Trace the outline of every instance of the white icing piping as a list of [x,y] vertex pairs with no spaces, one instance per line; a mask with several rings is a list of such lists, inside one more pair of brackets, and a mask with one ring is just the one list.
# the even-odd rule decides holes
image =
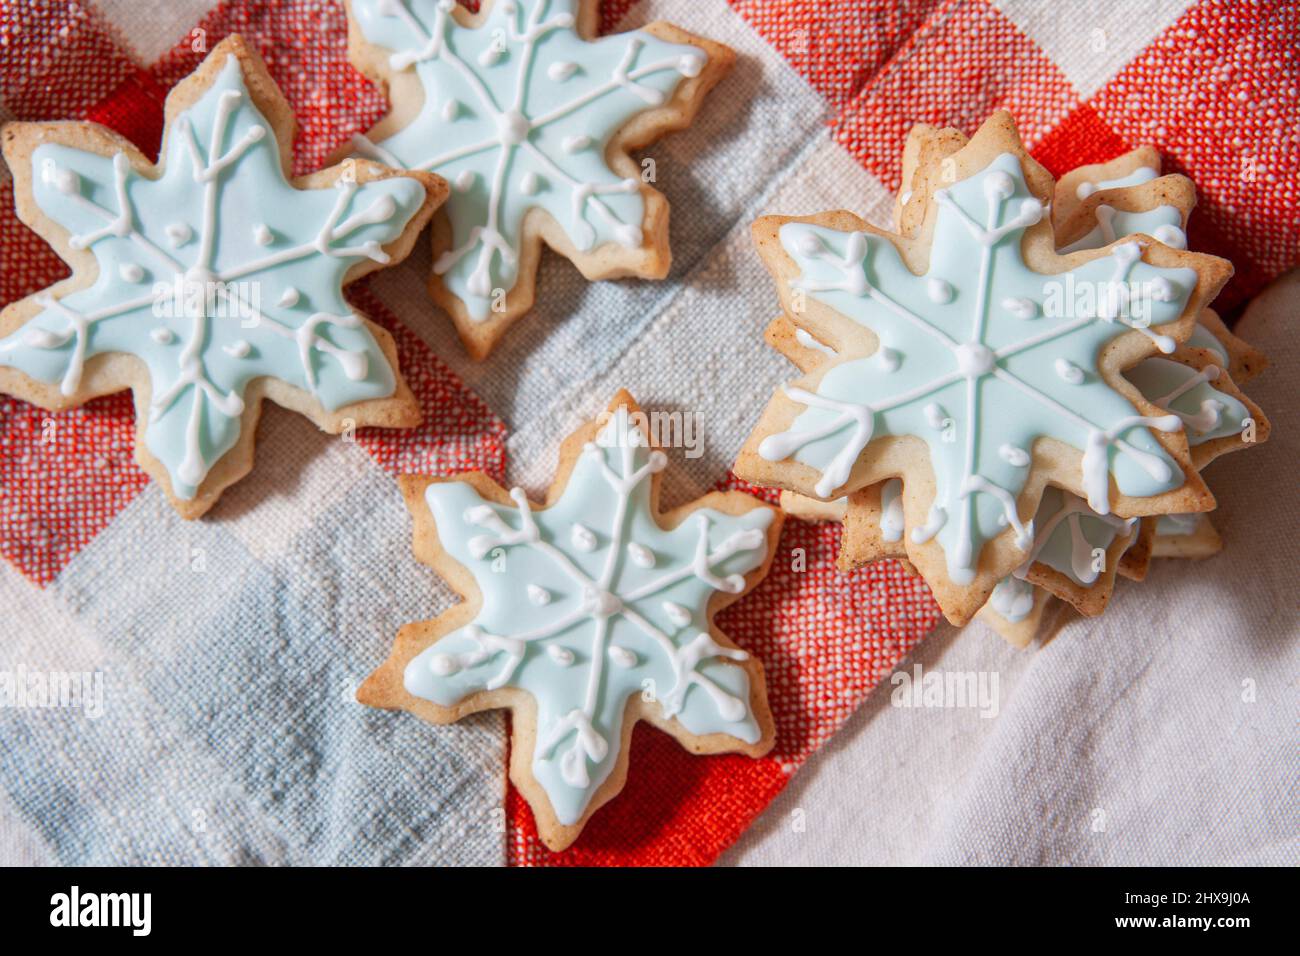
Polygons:
[[[112,157],[117,213],[109,210],[80,193],[80,177],[71,171],[49,166],[41,175],[78,206],[105,220],[104,228],[69,238],[73,249],[88,248],[108,236],[130,239],[173,274],[173,288],[196,282],[211,290],[211,304],[219,300],[233,306],[233,315],[254,315],[258,326],[298,342],[302,371],[314,395],[317,383],[310,359],[311,349],[334,356],[350,379],[362,379],[366,373],[366,355],[340,348],[314,333],[321,324],[355,329],[360,323],[359,317],[316,313],[299,329],[278,322],[254,307],[227,284],[250,274],[315,254],[342,257],[365,256],[384,264],[390,258],[374,240],[360,246],[336,248],[330,244],[366,225],[388,220],[398,211],[391,197],[380,197],[367,209],[337,224],[357,188],[355,183],[343,183],[334,206],[315,240],[220,272],[212,272],[218,200],[223,174],[267,133],[259,123],[250,127],[239,141],[223,152],[223,145],[232,115],[245,95],[239,89],[221,93],[205,159],[187,115],[178,120],[180,134],[192,160],[194,181],[204,187],[202,228],[195,263],[188,268],[138,230],[126,183],[132,167],[122,151]],[[151,399],[150,420],[157,420],[190,385],[196,389],[186,430],[186,453],[176,473],[189,485],[200,484],[211,465],[201,453],[201,438],[204,398],[228,418],[239,417],[245,405],[235,390],[223,394],[207,374],[200,353],[207,334],[208,307],[191,314],[191,335],[178,356],[181,375],[171,388]],[[36,300],[40,305],[59,314],[69,323],[61,333],[36,330],[1,347],[9,351],[20,343],[43,349],[59,348],[74,338],[73,351],[59,389],[67,397],[77,392],[84,370],[88,331],[93,324],[154,304],[156,296],[151,293],[91,312],[78,312],[45,293]],[[229,56],[226,68],[237,67],[237,57]]]
[[[583,455],[600,454],[600,472],[617,497],[607,553],[600,577],[592,579],[572,562],[567,555],[542,538],[523,490],[516,487],[509,492],[518,507],[519,526],[513,529],[491,504],[468,509],[463,520],[489,531],[466,542],[473,556],[481,559],[497,547],[525,546],[542,554],[579,587],[584,597],[580,608],[550,624],[522,634],[503,636],[468,627],[464,633],[477,644],[475,651],[460,655],[436,654],[430,664],[442,676],[483,663],[502,650],[506,656],[501,669],[485,685],[489,690],[507,685],[523,658],[526,645],[553,637],[586,618],[595,623],[584,704],[558,720],[540,739],[537,756],[548,760],[563,741],[574,733],[574,742],[561,758],[561,776],[571,787],[588,787],[587,759],[599,762],[608,754],[609,743],[593,725],[607,655],[617,663],[628,660],[623,648],[606,648],[609,619],[620,614],[659,645],[674,673],[674,685],[658,697],[665,718],[680,713],[689,686],[699,686],[709,695],[722,718],[733,722],[743,717],[746,705],[698,670],[700,663],[720,657],[740,662],[748,658],[744,651],[720,646],[703,630],[682,646],[634,609],[634,603],[659,593],[692,576],[714,589],[738,594],[746,583],[743,575],[718,576],[713,569],[737,552],[757,550],[766,547],[766,533],[758,527],[735,532],[710,551],[708,537],[711,521],[703,511],[694,516],[699,533],[691,565],[665,573],[622,595],[609,591],[621,556],[630,552],[624,543],[627,510],[632,494],[643,481],[666,466],[666,456],[656,449],[640,467],[634,469],[635,446],[646,443],[640,428],[628,425],[626,409],[611,423],[620,434],[621,472],[612,469],[602,449],[592,442],[584,446]],[[690,615],[677,605],[665,605],[669,619],[679,628],[690,624]]]
[[901,540],[905,525],[905,518],[902,497],[902,481],[896,477],[885,482],[881,489],[881,509],[879,521],[881,536],[884,541],[893,542]]
[[838,353],[831,347],[818,339],[806,330],[797,326],[794,333],[797,342],[804,347],[821,353],[829,357],[836,357]]
[[[595,244],[595,231],[585,217],[589,209],[614,228],[615,239],[626,248],[638,248],[644,239],[640,224],[625,223],[598,197],[603,194],[639,192],[640,184],[635,178],[607,184],[581,182],[569,174],[527,139],[529,133],[556,121],[619,87],[641,98],[650,107],[661,106],[665,98],[658,91],[639,85],[636,80],[671,68],[688,77],[698,75],[704,64],[701,57],[675,57],[631,69],[645,41],[633,36],[609,81],[540,116],[532,119],[522,113],[524,92],[537,41],[554,30],[572,28],[573,16],[564,12],[542,23],[543,2],[532,5],[526,28],[519,31],[519,4],[507,3],[504,10],[511,18],[508,25],[510,40],[523,44],[512,106],[503,111],[476,73],[445,42],[449,15],[455,4],[449,0],[439,0],[432,27],[428,32],[403,0],[387,0],[378,7],[381,15],[400,18],[425,43],[419,51],[394,53],[390,58],[392,69],[401,70],[423,60],[441,59],[453,66],[474,91],[482,109],[495,120],[498,134],[457,148],[414,165],[413,169],[432,170],[461,158],[499,146],[501,150],[492,176],[487,223],[473,227],[463,245],[443,252],[434,263],[435,274],[448,273],[463,257],[478,249],[478,258],[467,282],[468,292],[482,299],[492,295],[491,264],[496,254],[511,269],[517,264],[518,253],[499,230],[505,173],[513,147],[519,146],[571,191],[572,219],[569,231],[578,250],[587,251]],[[396,158],[361,134],[352,138],[356,149],[391,166],[403,166]]]
[[1112,515],[1103,515],[1092,512],[1073,496],[1062,491],[1062,508],[1047,519],[1040,531],[1036,532],[1026,560],[1011,574],[1015,577],[1023,580],[1060,523],[1065,520],[1071,536],[1071,566],[1080,584],[1089,585],[1097,579],[1099,572],[1092,568],[1092,545],[1085,537],[1079,522],[1081,517],[1089,517],[1101,521],[1110,527],[1117,535],[1131,532],[1138,518],[1123,519]]
[[[1138,425],[1169,432],[1182,426],[1177,416],[1126,418],[1109,430],[1102,429],[997,364],[1001,360],[1060,337],[1095,321],[1116,321],[1142,332],[1167,354],[1177,347],[1173,339],[1128,321],[1117,309],[1077,320],[991,353],[979,343],[988,309],[987,294],[993,245],[1014,230],[1039,223],[1049,207],[1033,198],[1022,199],[1016,216],[999,226],[1003,203],[1014,193],[1014,179],[1002,170],[986,173],[983,187],[989,200],[988,222],[981,226],[942,189],[935,192],[936,201],[952,211],[981,246],[981,268],[970,342],[961,344],[922,316],[900,305],[867,281],[866,266],[870,248],[865,233],[853,232],[847,236],[844,256],[836,256],[814,232],[796,238],[801,254],[832,264],[841,273],[835,281],[794,279],[790,286],[810,292],[837,291],[874,300],[944,344],[954,354],[959,370],[874,406],[835,399],[789,385],[782,388],[792,401],[840,413],[831,422],[804,433],[792,428],[768,436],[759,444],[758,455],[770,461],[783,460],[809,444],[854,427],[847,440],[825,468],[814,488],[824,499],[847,481],[854,464],[873,436],[875,413],[912,401],[966,377],[967,418],[973,422],[978,416],[977,376],[990,373],[1088,432],[1080,476],[1092,509],[1102,515],[1110,513],[1108,448],[1114,447],[1159,481],[1172,476],[1167,464],[1116,436]],[[963,501],[960,536],[953,555],[955,567],[965,570],[968,583],[974,558],[970,500],[975,493],[1008,494],[975,474],[975,427],[967,427],[964,477],[957,493]],[[1141,246],[1133,242],[1118,245],[1110,252],[1116,267],[1109,283],[1119,289],[1141,256]],[[924,543],[938,533],[948,519],[947,502],[935,502],[925,527],[912,529],[913,542]],[[1033,537],[1015,516],[1018,545],[1026,549]],[[1082,371],[1071,365],[1059,373],[1072,382]],[[1015,515],[1014,501],[1008,512]]]
[[1167,395],[1152,400],[1155,405],[1178,416],[1186,425],[1199,433],[1208,432],[1219,425],[1223,410],[1227,407],[1224,403],[1214,399],[1202,400],[1198,413],[1186,413],[1170,407],[1171,403],[1196,386],[1217,381],[1222,371],[1216,365],[1207,365],[1204,369],[1187,379]]

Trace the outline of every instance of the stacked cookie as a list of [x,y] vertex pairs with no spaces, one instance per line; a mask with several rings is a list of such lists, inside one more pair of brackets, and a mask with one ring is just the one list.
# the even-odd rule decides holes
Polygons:
[[917,126],[907,140],[893,236],[874,230],[847,213],[759,220],[754,229],[760,252],[777,281],[786,312],[769,325],[766,339],[805,373],[775,396],[737,464],[743,478],[783,487],[783,507],[796,517],[845,523],[840,565],[846,570],[883,558],[907,559],[925,576],[949,620],[962,625],[977,615],[1014,644],[1025,644],[1040,630],[1055,597],[1088,616],[1104,611],[1118,574],[1141,581],[1153,556],[1204,557],[1221,546],[1206,514],[1215,504],[1199,473],[1214,457],[1267,440],[1269,422],[1236,385],[1262,370],[1264,357],[1230,333],[1208,304],[1232,270],[1223,260],[1186,251],[1186,223],[1196,198],[1189,179],[1160,175],[1160,158],[1152,149],[1138,149],[1107,163],[1077,168],[1057,182],[1023,151],[1010,116],[999,114],[969,140],[957,131]]

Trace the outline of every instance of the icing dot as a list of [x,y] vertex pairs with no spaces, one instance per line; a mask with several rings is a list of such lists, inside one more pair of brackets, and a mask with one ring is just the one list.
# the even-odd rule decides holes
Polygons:
[[119,274],[124,281],[135,283],[140,282],[144,277],[144,271],[142,267],[134,263],[122,263],[119,268]]
[[690,611],[681,605],[670,601],[664,601],[662,607],[666,616],[672,624],[679,628],[687,625],[691,620],[691,615]]
[[614,594],[594,586],[588,586],[584,588],[582,609],[587,613],[595,617],[602,618],[608,617],[621,611],[623,607],[621,600]]
[[24,342],[32,347],[44,349],[52,349],[61,346],[66,340],[45,329],[30,329],[23,335]]
[[1001,304],[1004,310],[1016,318],[1026,320],[1034,318],[1037,313],[1037,306],[1032,300],[1022,297],[1009,297],[1003,299]]
[[251,351],[251,346],[246,340],[240,339],[229,345],[223,347],[223,351],[230,356],[238,359],[247,357]]
[[952,285],[944,279],[937,277],[932,277],[927,280],[926,290],[928,296],[932,302],[943,304],[951,301],[954,295],[954,291]]
[[529,599],[535,606],[544,606],[550,603],[551,599],[551,595],[549,591],[535,584],[527,584],[526,591]]
[[202,286],[206,288],[210,288],[216,283],[216,275],[211,270],[196,264],[187,269],[184,275],[185,282],[190,284]]
[[1185,233],[1179,227],[1168,224],[1156,228],[1152,234],[1155,239],[1172,248],[1185,249],[1187,245]]
[[977,342],[968,342],[960,345],[954,350],[958,368],[962,375],[968,377],[977,377],[989,374],[995,367],[995,356],[989,348]]
[[1020,204],[1019,215],[1027,226],[1039,223],[1049,207],[1035,198],[1029,197],[1022,200]]
[[1123,263],[1127,263],[1134,262],[1140,258],[1141,254],[1141,249],[1137,242],[1129,241],[1116,246],[1112,251],[1112,256]]
[[497,118],[497,129],[502,144],[506,146],[518,144],[526,138],[530,129],[529,121],[521,112],[512,109],[500,114]]
[[882,370],[889,372],[893,372],[899,367],[901,356],[896,350],[885,346],[881,346],[876,354],[877,361]]
[[1153,300],[1161,302],[1167,302],[1172,301],[1175,297],[1175,292],[1173,284],[1163,276],[1158,276],[1149,281],[1148,285],[1149,293]]
[[576,135],[565,137],[562,141],[562,147],[565,152],[572,154],[576,153],[589,147],[593,142],[590,136],[584,135]]
[[1078,199],[1085,199],[1092,195],[1097,190],[1097,186],[1090,182],[1085,181],[1080,183],[1076,189],[1076,195]]
[[723,719],[732,722],[737,722],[744,718],[746,711],[745,704],[736,697],[729,695],[723,695],[716,700],[718,712]]
[[472,188],[476,180],[476,174],[471,170],[467,169],[458,174],[454,182],[455,188],[461,192],[467,192]]
[[947,416],[945,411],[939,403],[931,402],[924,406],[923,412],[929,425],[936,430],[941,430],[945,428],[947,423]]
[[577,70],[577,64],[571,61],[558,61],[551,64],[547,69],[547,74],[550,79],[557,82],[561,82],[570,78]]
[[530,171],[526,173],[521,177],[519,185],[520,191],[526,195],[534,195],[539,191],[541,180],[536,174]]
[[1083,383],[1085,378],[1084,373],[1077,365],[1063,358],[1057,358],[1054,363],[1054,369],[1057,375],[1063,380],[1072,385],[1079,385]]
[[365,378],[368,370],[368,357],[365,352],[357,351],[339,351],[334,354],[341,366],[346,377],[352,381],[359,381]]
[[571,530],[571,541],[574,547],[581,551],[588,552],[594,551],[597,546],[597,540],[595,534],[583,525],[575,523]]
[[165,236],[167,236],[173,247],[178,247],[183,245],[191,239],[193,235],[192,229],[185,223],[178,222],[167,225],[164,229]]
[[732,574],[723,579],[723,589],[729,593],[739,593],[745,588],[745,581],[743,575],[737,574]]
[[295,306],[300,300],[300,293],[294,286],[287,286],[283,291],[277,301],[277,305],[286,308]]
[[1016,467],[1024,467],[1028,465],[1030,461],[1030,457],[1025,450],[1017,446],[1012,445],[1008,443],[1004,443],[998,448],[999,455],[1007,462]]
[[477,58],[477,62],[484,67],[489,67],[499,62],[503,55],[504,51],[497,46],[496,43],[492,43],[481,52]]
[[150,331],[150,337],[157,343],[161,345],[166,345],[172,343],[175,338],[174,333],[169,329],[165,327],[156,327]]
[[575,654],[569,649],[556,644],[549,644],[546,649],[548,657],[555,663],[561,666],[566,667],[570,666],[575,662]]
[[595,240],[595,235],[594,231],[589,224],[581,220],[573,224],[573,229],[574,233],[572,237],[576,248],[580,251],[587,251],[593,247]]
[[796,327],[794,331],[795,338],[798,343],[805,348],[816,350],[826,355],[833,357],[837,354],[834,349],[819,340],[802,328]]
[[813,258],[817,257],[822,251],[824,247],[820,237],[811,232],[804,232],[798,236],[797,242],[799,250],[802,254],[808,257]]
[[442,119],[447,122],[451,122],[455,120],[460,112],[460,104],[458,100],[451,98],[444,103],[441,112]]
[[448,676],[457,672],[459,668],[455,660],[451,655],[440,653],[432,656],[429,661],[429,668],[436,676]]
[[702,70],[705,62],[703,57],[698,54],[691,53],[682,56],[678,62],[677,68],[679,73],[684,76],[690,78],[697,77]]
[[635,248],[641,245],[643,238],[643,232],[639,227],[627,224],[622,224],[615,229],[615,239],[621,245],[627,248]]
[[654,553],[648,548],[636,542],[632,542],[627,545],[627,550],[633,563],[642,568],[654,568],[656,561]]
[[985,195],[990,199],[1006,199],[1014,193],[1015,187],[1015,182],[1011,175],[1001,170],[995,170],[987,175],[983,184]]
[[47,168],[41,178],[46,182],[52,184],[57,191],[66,195],[80,192],[80,177],[74,171],[58,167]]
[[608,651],[609,658],[617,665],[624,668],[630,668],[635,667],[637,660],[635,653],[626,648],[619,646],[611,646]]
[[254,227],[253,234],[254,241],[259,245],[264,246],[270,245],[274,241],[274,236],[269,227],[264,224],[259,224]]

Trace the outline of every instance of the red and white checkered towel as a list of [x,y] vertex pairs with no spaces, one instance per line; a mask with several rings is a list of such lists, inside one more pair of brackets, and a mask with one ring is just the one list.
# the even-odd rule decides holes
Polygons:
[[[268,414],[255,471],[196,530],[178,526],[132,460],[132,403],[124,393],[57,416],[0,396],[0,555],[0,594],[15,611],[0,627],[0,663],[50,665],[49,642],[75,632],[64,663],[117,675],[116,749],[94,741],[107,732],[6,713],[0,727],[9,755],[0,759],[0,855],[71,863],[271,860],[309,862],[504,862],[524,864],[708,864],[739,835],[939,617],[924,585],[890,561],[846,576],[833,570],[839,528],[789,522],[769,580],[719,619],[723,629],[764,661],[778,734],[768,758],[693,757],[645,724],[634,733],[627,789],[594,817],[574,849],[553,855],[538,842],[528,807],[504,782],[507,730],[499,716],[434,730],[405,715],[360,715],[345,692],[383,657],[397,625],[445,607],[449,593],[409,557],[409,532],[387,474],[480,469],[537,490],[548,482],[558,440],[626,385],[643,405],[688,408],[705,423],[705,455],[681,464],[667,497],[681,499],[719,483],[783,367],[760,340],[776,298],[748,243],[748,222],[758,215],[849,207],[883,223],[897,186],[903,135],[917,121],[972,130],[994,109],[1011,109],[1031,150],[1054,174],[1149,143],[1200,189],[1190,245],[1232,259],[1238,272],[1217,304],[1227,315],[1300,257],[1300,9],[1293,2],[1100,1],[1079,7],[1026,0],[615,0],[601,10],[607,32],[663,18],[733,46],[742,57],[693,128],[652,147],[673,212],[674,271],[666,283],[612,283],[590,290],[559,260],[544,260],[538,308],[484,365],[471,364],[423,290],[428,250],[352,290],[359,306],[396,335],[402,368],[426,414],[414,432],[369,432],[345,448],[286,415]],[[332,0],[101,0],[97,3],[25,1],[0,7],[0,119],[94,119],[157,153],[165,94],[223,36],[237,31],[256,44],[297,114],[296,172],[312,170],[350,134],[368,129],[387,109],[381,94],[347,63],[343,7]],[[67,273],[54,252],[15,219],[8,174],[0,182],[0,305],[35,291]],[[146,582],[161,550],[179,560],[197,546],[209,553],[207,578],[152,595]],[[331,698],[310,707],[280,681],[241,688],[241,678],[287,666],[273,648],[290,647],[318,679],[289,687]],[[42,785],[38,769],[93,746],[101,785]],[[196,782],[183,798],[168,793],[168,768],[144,756],[166,746],[185,755],[170,772]],[[271,601],[288,605],[282,614],[242,619],[236,609]],[[140,788],[168,806],[166,814],[137,814]],[[299,741],[292,751],[260,746],[270,734]],[[406,764],[436,745],[436,769]],[[197,655],[211,655],[221,666],[198,669]]]

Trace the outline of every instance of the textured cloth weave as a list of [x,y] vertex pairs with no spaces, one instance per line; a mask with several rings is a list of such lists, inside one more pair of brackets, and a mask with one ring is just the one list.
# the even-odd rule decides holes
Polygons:
[[[487,363],[473,364],[426,294],[427,238],[406,262],[351,289],[357,304],[396,335],[403,371],[425,409],[425,424],[409,433],[361,432],[353,443],[318,434],[304,419],[267,407],[255,470],[201,523],[181,523],[132,462],[131,400],[120,394],[58,416],[0,397],[0,592],[9,611],[0,627],[0,669],[102,671],[104,716],[37,710],[0,710],[0,860],[72,863],[709,863],[734,842],[939,617],[925,587],[890,561],[847,576],[832,570],[839,530],[789,522],[769,581],[719,619],[731,637],[764,659],[779,734],[769,758],[692,757],[645,725],[634,733],[628,789],[596,816],[575,848],[557,856],[538,843],[528,808],[505,782],[506,720],[490,713],[442,729],[354,704],[352,689],[385,655],[398,626],[447,608],[451,591],[410,555],[410,526],[391,476],[478,468],[537,493],[550,482],[557,441],[626,386],[646,408],[683,409],[700,425],[703,455],[675,458],[664,492],[669,506],[722,483],[769,390],[790,369],[762,343],[761,329],[777,308],[772,286],[751,248],[748,223],[764,212],[804,213],[845,206],[885,224],[906,129],[915,121],[972,128],[994,108],[1013,109],[1032,152],[1055,172],[1151,142],[1201,187],[1192,245],[1233,258],[1239,272],[1219,302],[1232,310],[1300,257],[1297,7],[1289,3],[1094,2],[1081,14],[1032,0],[886,3],[881,0],[621,0],[602,7],[602,28],[614,31],[662,18],[735,47],[741,58],[692,127],[649,149],[672,208],[673,271],[668,281],[588,284],[564,261],[544,259],[535,311],[513,329]],[[223,36],[237,30],[258,47],[298,115],[295,171],[307,171],[386,112],[382,95],[347,64],[343,7],[333,0],[109,0],[27,3],[0,12],[0,119],[95,119],[156,152],[165,93]],[[67,274],[56,254],[14,218],[9,176],[0,173],[0,304],[9,302]],[[1049,727],[1069,709],[1048,698],[1036,747],[1053,748]],[[1108,617],[1109,640],[1126,625]]]

